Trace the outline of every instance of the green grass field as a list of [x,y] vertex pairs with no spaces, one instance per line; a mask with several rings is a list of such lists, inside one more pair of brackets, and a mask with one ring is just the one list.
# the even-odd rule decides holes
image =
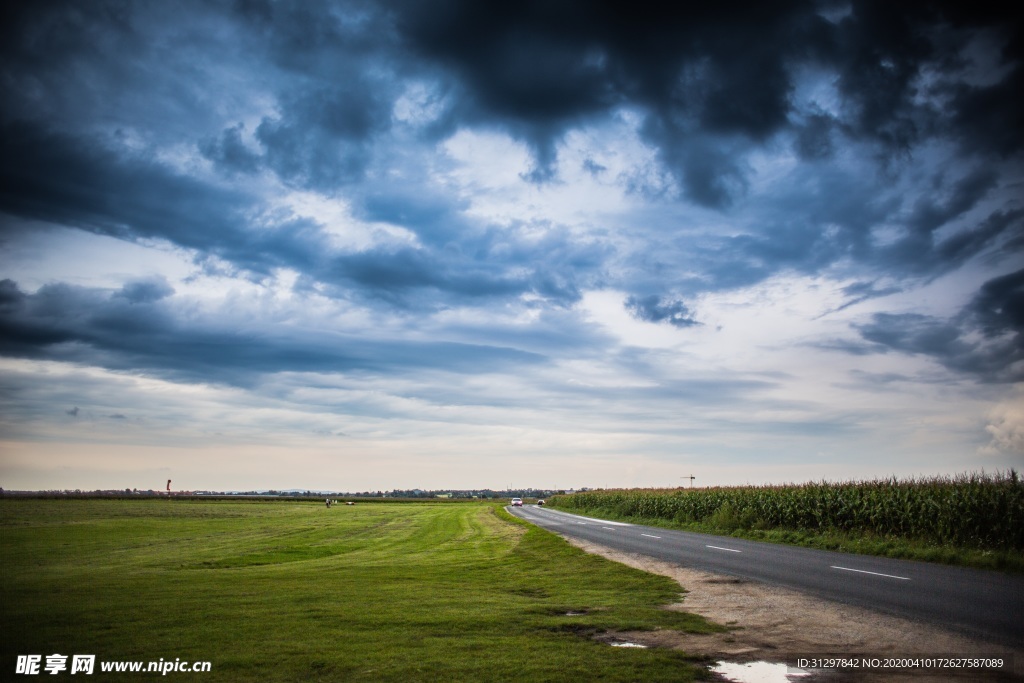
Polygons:
[[[705,676],[703,667],[675,650],[612,648],[591,637],[598,632],[633,629],[717,630],[699,617],[660,608],[681,598],[675,582],[584,554],[550,533],[521,524],[492,504],[381,504],[332,507],[310,502],[204,502],[177,500],[21,500],[1,499],[3,680],[14,678],[17,655],[96,654],[97,671],[89,680],[104,680],[98,662],[112,660],[210,661],[210,673],[168,673],[168,679],[214,681],[438,681],[691,680]],[[158,674],[110,674],[108,680],[151,678]]]

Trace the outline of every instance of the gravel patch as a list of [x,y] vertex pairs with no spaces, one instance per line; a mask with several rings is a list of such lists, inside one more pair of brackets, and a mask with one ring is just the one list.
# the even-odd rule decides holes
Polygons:
[[847,605],[814,598],[789,589],[696,570],[572,538],[565,539],[580,549],[645,571],[674,578],[686,592],[682,602],[667,608],[696,613],[731,629],[720,634],[692,634],[670,631],[616,633],[620,639],[653,647],[668,647],[718,660],[734,662],[768,661],[792,663],[792,656],[847,653],[881,657],[915,655],[993,655],[1014,658],[1014,672],[946,670],[942,671],[889,672],[877,671],[816,676],[811,680],[928,683],[943,681],[1024,681],[1024,649],[1015,649],[970,638],[942,628]]

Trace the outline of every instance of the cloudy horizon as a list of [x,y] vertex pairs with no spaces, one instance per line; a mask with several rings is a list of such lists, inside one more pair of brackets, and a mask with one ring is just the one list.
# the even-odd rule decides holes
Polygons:
[[23,4],[3,10],[0,220],[0,486],[6,489],[121,488],[241,489],[298,488],[333,490],[652,486],[772,483],[1020,469],[1024,460],[1024,41],[1019,13],[986,5],[818,2],[742,3],[670,8],[654,3],[527,2],[498,7],[469,1],[348,0],[294,3],[238,2]]

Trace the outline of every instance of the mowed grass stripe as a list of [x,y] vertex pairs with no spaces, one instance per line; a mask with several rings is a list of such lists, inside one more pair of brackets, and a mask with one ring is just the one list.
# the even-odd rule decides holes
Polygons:
[[107,660],[209,660],[214,670],[195,679],[293,681],[328,680],[689,680],[703,671],[678,651],[610,648],[589,637],[598,631],[667,628],[699,632],[717,629],[698,617],[661,608],[681,598],[676,583],[583,553],[553,534],[518,523],[490,503],[324,506],[311,503],[1,499],[3,668],[11,673],[17,654],[86,653]]

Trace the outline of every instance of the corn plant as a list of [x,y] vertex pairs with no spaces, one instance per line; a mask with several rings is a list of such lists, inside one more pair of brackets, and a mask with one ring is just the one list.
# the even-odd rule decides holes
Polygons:
[[592,512],[604,511],[630,518],[703,523],[728,520],[735,528],[786,529],[808,532],[839,531],[918,540],[930,543],[968,548],[1024,551],[1024,483],[1013,468],[1007,472],[961,474],[956,476],[840,482],[815,482],[798,485],[723,487],[696,489],[659,489],[589,491],[555,497],[550,503],[563,509]]

